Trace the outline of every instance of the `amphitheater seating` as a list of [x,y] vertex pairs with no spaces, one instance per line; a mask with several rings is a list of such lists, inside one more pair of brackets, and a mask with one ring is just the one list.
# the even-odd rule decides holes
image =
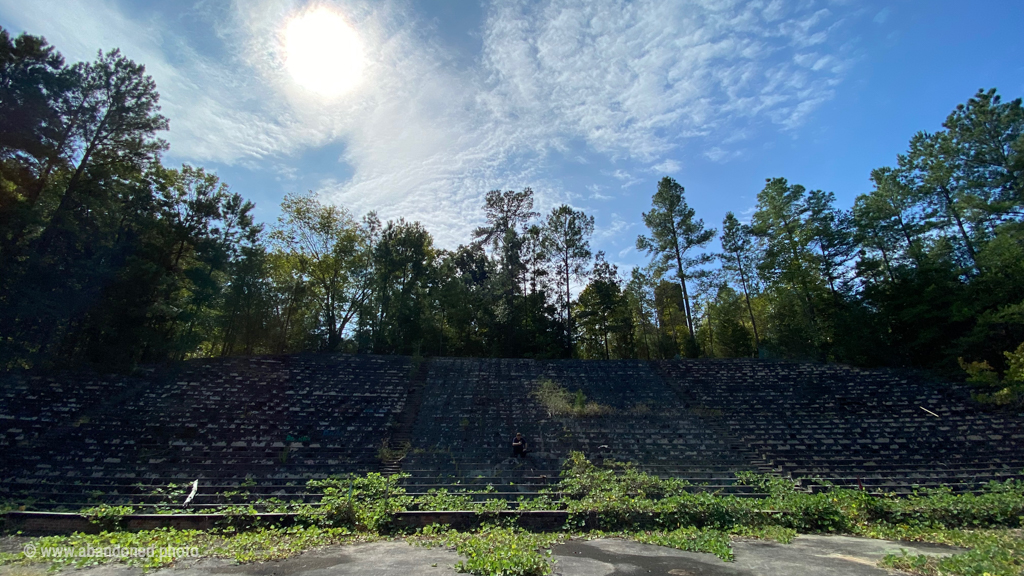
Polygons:
[[918,376],[890,371],[857,369],[844,366],[789,363],[770,363],[744,360],[660,362],[659,368],[667,382],[702,406],[721,413],[718,419],[778,470],[812,485],[826,483],[876,491],[906,493],[922,487],[948,486],[956,490],[975,490],[988,481],[1021,476],[1024,464],[1024,418],[989,413],[972,403],[964,391],[925,381]]
[[[578,450],[597,461],[606,459],[634,463],[641,469],[661,475],[686,478],[702,489],[723,489],[741,493],[749,489],[733,485],[733,472],[757,467],[756,455],[740,447],[735,439],[714,427],[706,427],[703,420],[682,406],[675,392],[664,384],[648,363],[637,361],[553,361],[439,358],[431,361],[422,406],[415,425],[410,453],[403,463],[403,471],[413,476],[405,481],[408,492],[419,493],[433,488],[455,490],[468,486],[494,486],[498,494],[510,498],[550,484],[557,479],[561,463],[570,450]],[[586,398],[614,409],[612,414],[594,418],[552,417],[532,394],[542,380],[549,380],[571,392],[582,390]],[[530,447],[526,459],[512,459],[511,440],[517,432],[523,433]]]
[[[948,486],[955,490],[976,490],[988,481],[1021,476],[1024,465],[1024,417],[981,410],[963,391],[898,372],[824,365],[746,360],[612,361],[434,358],[419,366],[403,356],[297,355],[189,361],[170,368],[148,368],[130,376],[8,374],[0,379],[0,498],[35,509],[78,508],[102,502],[156,506],[181,503],[191,481],[199,479],[198,508],[263,499],[316,502],[320,495],[306,492],[308,479],[380,470],[405,472],[404,487],[414,495],[438,489],[475,491],[475,499],[503,498],[511,501],[555,484],[568,451],[578,450],[594,461],[627,461],[650,473],[686,479],[694,489],[751,495],[752,488],[735,484],[736,471],[769,471],[793,477],[812,491],[827,483],[872,491],[906,493],[922,487]],[[532,394],[545,379],[612,409],[612,413],[587,419],[552,415]],[[382,458],[381,446],[391,438],[410,439],[404,458]],[[511,458],[511,437],[522,431],[530,446],[526,459]]]
[[[230,359],[186,363],[178,370],[150,372],[147,378],[84,379],[70,375],[41,378],[14,377],[4,385],[4,403],[0,408],[6,427],[2,497],[33,501],[36,507],[63,506],[99,501],[167,502],[167,484],[187,484],[198,478],[203,488],[195,503],[214,505],[224,500],[214,493],[240,490],[239,485],[257,483],[245,488],[255,497],[304,498],[306,480],[341,473],[374,471],[378,464],[377,451],[404,405],[410,360],[402,357],[311,355],[274,358]],[[183,500],[179,489],[173,499]]]

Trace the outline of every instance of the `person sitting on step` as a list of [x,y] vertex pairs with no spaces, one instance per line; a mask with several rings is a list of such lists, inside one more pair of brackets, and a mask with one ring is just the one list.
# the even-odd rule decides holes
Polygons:
[[513,457],[525,457],[526,449],[527,445],[521,433],[516,433],[516,435],[512,442]]

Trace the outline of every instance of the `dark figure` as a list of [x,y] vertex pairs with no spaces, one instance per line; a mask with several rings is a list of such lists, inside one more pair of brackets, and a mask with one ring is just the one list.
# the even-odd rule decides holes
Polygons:
[[513,456],[516,457],[525,457],[526,450],[527,444],[523,438],[521,433],[517,433],[515,437],[512,442]]

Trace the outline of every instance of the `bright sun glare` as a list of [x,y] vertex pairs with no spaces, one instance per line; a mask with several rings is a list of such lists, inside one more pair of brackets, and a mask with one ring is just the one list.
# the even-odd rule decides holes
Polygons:
[[291,19],[285,30],[285,39],[286,66],[296,82],[304,87],[321,95],[334,96],[347,92],[359,82],[363,67],[363,49],[357,34],[340,15],[326,8],[318,8]]

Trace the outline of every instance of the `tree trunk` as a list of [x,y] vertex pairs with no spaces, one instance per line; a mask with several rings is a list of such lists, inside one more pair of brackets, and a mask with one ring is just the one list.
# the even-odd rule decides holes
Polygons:
[[640,311],[640,321],[642,326],[642,330],[647,358],[647,360],[651,360],[650,347],[647,332],[648,325],[642,299],[638,298],[638,304]]
[[40,253],[45,254],[54,238],[60,223],[70,204],[73,193],[84,172],[87,165],[99,144],[109,117],[109,109],[98,127],[93,138],[86,147],[82,158],[64,190],[61,199],[50,220],[40,236],[39,241]]
[[900,229],[904,236],[908,244],[908,250],[919,269],[921,264],[918,250],[907,229],[901,214],[897,213],[897,218]]
[[678,246],[678,241],[676,241],[675,253],[677,264],[677,274],[680,282],[684,303],[684,313],[688,330],[691,337],[695,336],[693,325],[687,287],[685,280],[685,276],[682,264],[681,255]]
[[833,300],[837,300],[837,295],[834,284],[834,279],[830,269],[828,267],[826,261],[828,256],[820,239],[819,240],[819,247],[820,247],[823,259],[823,271],[829,284],[830,290]]
[[[813,302],[813,298],[809,288],[805,279],[801,278],[800,284],[803,289],[805,299],[807,303],[812,328],[816,331],[817,327],[816,311]],[[800,257],[797,248],[797,242],[788,226],[793,222],[786,222],[786,233],[789,239],[790,249],[795,262],[800,262]]]
[[737,262],[740,274],[742,288],[743,288],[746,304],[751,321],[755,339],[755,347],[759,354],[759,337],[755,318],[752,309],[751,301],[749,296],[749,292],[745,276],[743,269],[741,256],[737,255]]
[[571,305],[570,278],[570,268],[568,254],[564,259],[565,283],[566,305],[566,322],[567,344],[570,355],[571,357],[573,353],[573,335],[572,328]]
[[893,274],[891,268],[887,252],[881,242],[879,248],[882,254],[884,266],[889,277],[891,282],[895,285],[895,279]]
[[602,322],[602,328],[604,344],[604,356],[606,360],[610,359],[610,355],[608,339],[608,331],[607,322]]
[[712,303],[708,302],[707,315],[707,320],[709,335],[709,356],[713,358],[715,357],[714,347],[713,322],[711,312],[711,304]]
[[942,193],[946,203],[949,213],[953,216],[962,237],[965,243],[966,248],[972,261],[972,265],[977,269],[976,253],[973,245],[968,235],[958,212],[953,205],[953,201],[949,192],[943,185],[938,188]]

